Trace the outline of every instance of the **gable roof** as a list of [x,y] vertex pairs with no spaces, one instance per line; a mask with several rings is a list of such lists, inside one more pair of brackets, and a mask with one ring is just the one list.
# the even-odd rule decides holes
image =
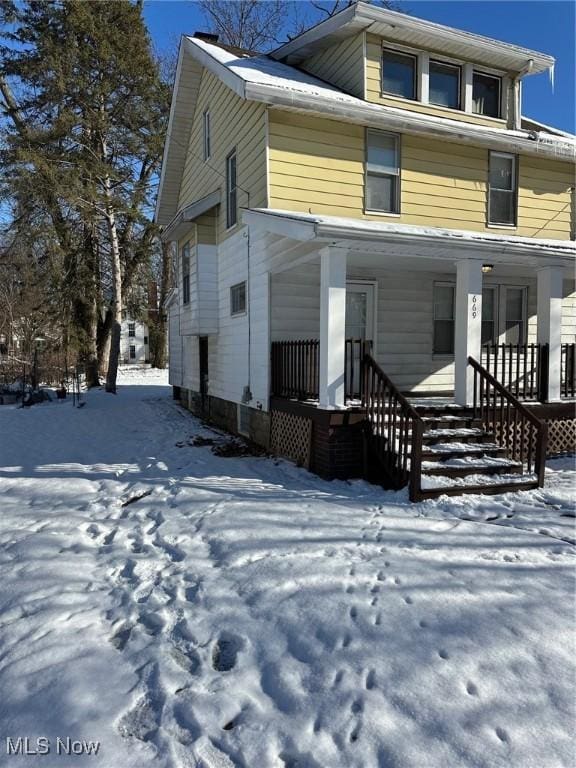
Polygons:
[[263,103],[285,109],[303,111],[318,116],[382,129],[446,139],[506,151],[540,155],[560,159],[573,159],[576,153],[576,141],[574,137],[534,126],[529,129],[515,130],[485,126],[369,102],[346,93],[320,79],[266,55],[238,54],[220,46],[197,38],[182,36],[157,201],[155,219],[161,225],[167,225],[178,212],[178,199],[197,95],[203,70],[210,71],[241,98]]
[[294,65],[341,40],[363,31],[368,31],[394,41],[419,48],[441,50],[445,55],[477,61],[485,65],[511,72],[520,72],[532,61],[531,73],[539,73],[552,68],[556,60],[552,56],[476,34],[442,25],[399,12],[386,9],[364,2],[357,2],[282,45],[270,54],[273,58]]

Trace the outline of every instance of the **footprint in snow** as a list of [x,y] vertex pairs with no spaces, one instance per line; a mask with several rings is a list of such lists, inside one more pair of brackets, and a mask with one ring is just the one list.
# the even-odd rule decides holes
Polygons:
[[479,692],[477,687],[473,682],[469,681],[466,685],[466,690],[469,695],[474,696],[478,696]]
[[444,660],[448,660],[450,657],[447,651],[443,649],[439,649],[438,652],[439,657]]
[[335,675],[334,680],[332,686],[333,688],[337,688],[341,683],[343,679],[345,674],[344,670],[338,670]]
[[506,730],[502,728],[498,727],[495,730],[496,735],[500,741],[504,743],[508,743],[510,740],[509,736]]
[[373,669],[368,672],[365,682],[365,687],[367,690],[371,690],[375,688],[376,684],[376,673],[374,669]]
[[236,666],[238,653],[242,650],[244,644],[242,639],[238,636],[232,633],[222,631],[212,650],[212,665],[215,670],[221,672],[226,672],[231,670]]
[[123,622],[116,630],[110,638],[111,643],[118,651],[122,651],[125,647],[130,637],[133,627],[130,623]]
[[413,605],[413,598],[409,597],[411,596],[407,596],[404,598],[404,602],[411,605],[412,603]]
[[352,621],[356,622],[358,615],[357,607],[353,606],[350,609],[349,614]]
[[154,636],[158,635],[164,627],[164,619],[159,615],[155,613],[151,613],[141,612],[137,620],[147,634]]

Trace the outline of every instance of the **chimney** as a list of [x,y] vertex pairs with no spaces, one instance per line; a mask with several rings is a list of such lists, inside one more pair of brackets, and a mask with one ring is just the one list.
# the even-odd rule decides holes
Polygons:
[[207,32],[200,31],[196,31],[193,36],[194,37],[205,41],[211,43],[217,43],[220,35]]

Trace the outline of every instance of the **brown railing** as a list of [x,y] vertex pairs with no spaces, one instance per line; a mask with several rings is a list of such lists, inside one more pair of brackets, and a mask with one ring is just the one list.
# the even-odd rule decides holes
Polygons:
[[424,422],[415,409],[401,393],[376,362],[371,355],[366,354],[363,359],[364,377],[364,389],[362,403],[366,409],[371,433],[370,437],[375,454],[386,476],[388,486],[397,489],[410,483],[409,492],[411,501],[418,501],[420,497],[422,450]]
[[548,345],[534,344],[501,344],[499,345],[482,345],[482,363],[487,371],[514,396],[522,400],[547,400]]
[[[271,392],[273,396],[303,400],[316,400],[319,395],[319,341],[315,339],[294,341],[274,341],[271,346]],[[365,351],[371,348],[371,342],[360,339],[345,339],[345,401],[361,399],[363,388],[363,373],[362,360]]]
[[547,438],[547,424],[536,417],[487,370],[473,358],[469,356],[468,361],[474,372],[474,397],[473,404],[474,418],[481,418],[484,429],[493,433],[498,444],[507,450],[508,458],[522,462],[528,474],[536,474],[539,486],[543,487],[545,466]]
[[576,343],[561,344],[561,397],[576,397]]

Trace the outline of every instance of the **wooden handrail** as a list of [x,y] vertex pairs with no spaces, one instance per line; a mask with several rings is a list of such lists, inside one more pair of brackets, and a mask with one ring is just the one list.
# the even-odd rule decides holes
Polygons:
[[[529,473],[534,469],[540,487],[544,486],[544,481],[548,428],[546,423],[541,421],[512,394],[474,358],[468,357],[468,363],[474,371],[474,387],[473,406],[474,418],[480,417],[485,428],[490,429],[501,447],[505,448],[510,457],[526,465]],[[501,433],[497,433],[496,426],[498,420]],[[526,433],[526,422],[529,426]]]
[[412,501],[420,501],[422,454],[424,422],[416,410],[390,379],[370,354],[366,353],[362,361],[364,386],[362,402],[367,414],[374,451],[386,476],[388,486],[397,489],[409,484],[409,496]]

